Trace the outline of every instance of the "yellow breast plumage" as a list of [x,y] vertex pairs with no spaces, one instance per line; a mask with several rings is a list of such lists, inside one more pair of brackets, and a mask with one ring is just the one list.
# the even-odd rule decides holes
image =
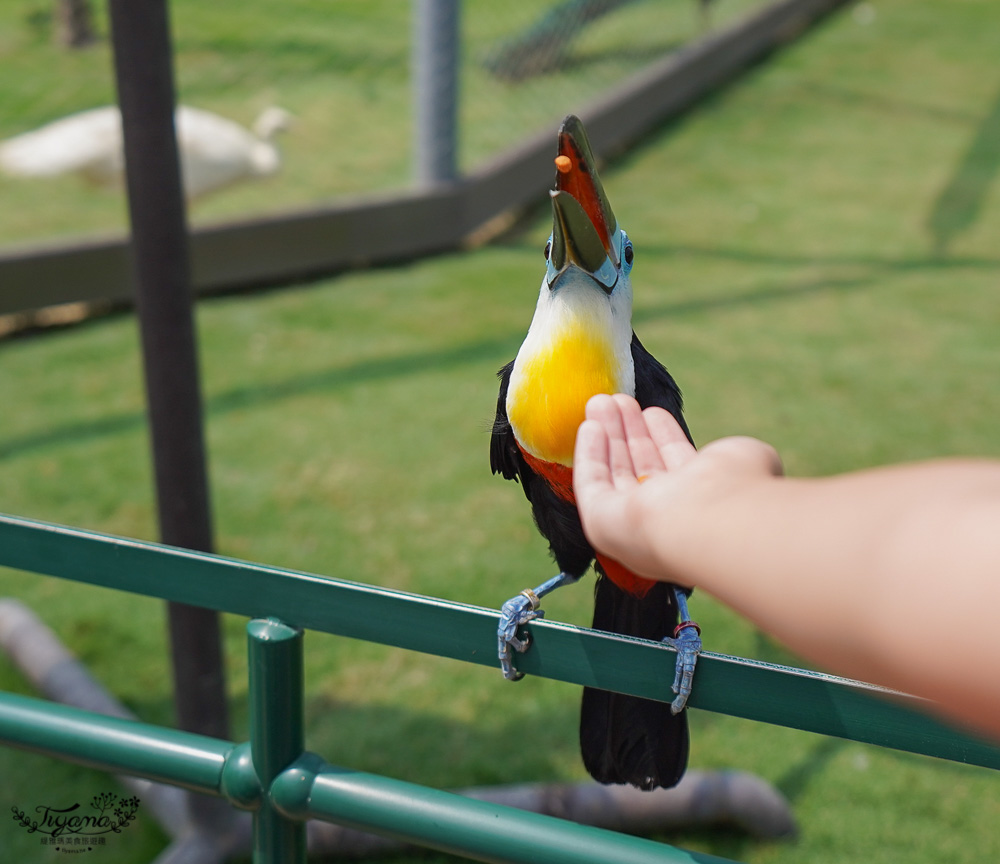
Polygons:
[[518,443],[538,459],[571,466],[577,429],[583,420],[587,399],[599,393],[617,393],[630,387],[623,377],[611,337],[600,327],[584,326],[584,322],[576,321],[564,326],[544,340],[527,340],[516,360],[507,399],[507,413]]

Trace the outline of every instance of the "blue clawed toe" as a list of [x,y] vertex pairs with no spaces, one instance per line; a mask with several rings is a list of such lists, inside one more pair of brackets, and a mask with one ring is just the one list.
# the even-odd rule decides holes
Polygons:
[[542,597],[559,587],[576,582],[579,577],[573,576],[565,572],[561,573],[534,589],[526,589],[502,605],[498,626],[498,655],[504,678],[514,681],[520,680],[524,675],[515,669],[512,662],[512,650],[523,654],[530,645],[530,636],[520,640],[517,635],[518,627],[534,619],[544,617],[544,612],[539,609]]
[[675,662],[675,677],[671,690],[677,695],[671,704],[671,713],[678,714],[685,708],[691,692],[693,679],[698,657],[702,648],[699,626],[690,618],[687,606],[687,592],[675,586],[674,591],[677,600],[680,622],[675,629],[673,637],[666,637],[661,641],[672,646],[677,652],[678,656]]

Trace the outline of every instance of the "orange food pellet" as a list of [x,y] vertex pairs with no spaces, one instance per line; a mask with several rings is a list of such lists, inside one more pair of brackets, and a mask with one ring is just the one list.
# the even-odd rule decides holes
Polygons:
[[572,166],[572,162],[569,156],[559,155],[554,160],[558,171],[561,173],[569,173]]

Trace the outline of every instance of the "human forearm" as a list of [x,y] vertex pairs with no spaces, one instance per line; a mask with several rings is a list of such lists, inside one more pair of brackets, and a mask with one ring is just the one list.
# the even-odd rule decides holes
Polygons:
[[[1000,468],[994,463],[946,462],[876,470],[818,480],[795,480],[765,477],[741,480],[728,488],[722,498],[687,496],[689,506],[658,515],[672,522],[671,530],[656,532],[653,504],[643,528],[654,540],[665,572],[678,581],[699,587],[726,602],[799,653],[841,673],[929,695],[909,674],[951,676],[952,668],[934,671],[935,657],[919,658],[930,633],[948,634],[950,653],[984,658],[982,636],[994,627],[994,605],[983,603],[983,591],[991,588],[1000,572],[1000,544],[996,540],[1000,514]],[[938,695],[944,683],[940,681],[930,689]]]
[[992,683],[1000,663],[1000,529],[1000,462],[944,461],[872,470],[822,479],[783,479],[775,451],[755,439],[722,439],[696,452],[672,418],[652,408],[643,414],[628,397],[598,397],[588,407],[588,422],[580,428],[574,472],[577,500],[585,530],[594,546],[642,575],[696,587],[718,597],[796,651],[833,672],[878,683],[946,703],[948,712],[1000,735],[1000,688]]

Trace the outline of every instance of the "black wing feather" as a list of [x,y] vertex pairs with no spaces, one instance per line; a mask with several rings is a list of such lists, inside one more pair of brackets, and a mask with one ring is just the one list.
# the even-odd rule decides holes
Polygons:
[[500,381],[500,387],[490,446],[490,463],[493,474],[500,474],[506,479],[520,480],[522,471],[527,467],[516,444],[515,438],[506,413],[506,403],[510,377],[514,362],[513,360],[498,371],[497,376]]
[[663,408],[673,415],[683,429],[689,440],[693,441],[683,415],[683,399],[680,389],[666,368],[644,348],[633,331],[631,346],[635,372],[635,397],[642,408],[657,406]]
[[499,371],[500,389],[491,439],[491,468],[493,473],[520,482],[525,495],[531,504],[533,517],[539,531],[549,544],[550,550],[560,570],[578,577],[584,574],[594,558],[594,552],[584,534],[576,507],[558,496],[545,481],[530,468],[517,444],[506,413],[506,399],[513,360]]

